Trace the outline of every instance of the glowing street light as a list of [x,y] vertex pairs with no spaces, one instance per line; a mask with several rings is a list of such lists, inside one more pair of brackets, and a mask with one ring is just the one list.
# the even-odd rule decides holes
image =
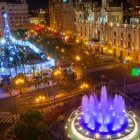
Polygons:
[[127,63],[128,61],[128,66],[129,68],[129,64],[132,59],[130,56],[127,56],[125,59]]
[[80,40],[76,39],[76,43],[79,43],[79,41]]
[[56,45],[56,49],[59,49],[58,45],[57,47]]
[[[44,102],[45,98],[45,96],[40,96],[35,99],[35,100],[37,104],[40,104]],[[42,112],[42,107],[41,110]]]
[[86,41],[85,44],[88,45],[88,41]]
[[63,49],[61,50],[62,54],[65,50]]
[[65,42],[68,38],[68,36],[65,36]]
[[81,60],[80,56],[77,55],[75,58],[78,62],[79,61]]
[[20,87],[20,95],[22,93],[21,88],[25,81],[23,80],[25,79],[19,78],[15,80],[15,84]]
[[59,84],[59,78],[61,75],[62,74],[60,70],[56,70],[54,73],[54,75],[57,79]]
[[61,71],[60,70],[56,70],[54,73],[55,76],[61,75]]
[[111,50],[109,50],[109,54],[112,54],[114,52]]
[[89,85],[86,83],[84,83],[79,87],[83,90],[85,90],[89,88]]
[[127,56],[126,59],[127,61],[131,61],[133,59],[129,56]]
[[40,96],[36,98],[36,102],[39,103],[44,101],[45,100],[45,96]]

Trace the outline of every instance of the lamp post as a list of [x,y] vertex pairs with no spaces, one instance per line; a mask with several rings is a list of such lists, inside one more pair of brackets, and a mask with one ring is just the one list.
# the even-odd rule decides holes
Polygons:
[[110,56],[112,55],[113,51],[110,49],[108,52]]
[[103,54],[106,54],[106,47],[103,47]]
[[123,78],[123,89],[124,99],[125,101],[125,88],[126,84],[125,71],[126,59],[125,59],[123,63],[124,64],[123,75],[124,75]]
[[81,59],[82,58],[78,55],[75,57],[76,61],[80,61]]
[[128,62],[128,66],[129,68],[129,64],[132,59],[130,56],[127,56],[123,63],[124,65],[124,75],[123,82],[123,86],[124,100],[125,100],[126,86],[126,75],[125,70],[125,66]]
[[54,75],[57,79],[59,85],[59,76],[61,76],[61,71],[60,70],[56,70],[54,73]]
[[129,56],[127,56],[126,59],[125,59],[128,64],[128,68],[129,67],[130,61],[133,59]]
[[79,42],[80,43],[79,39],[76,39],[76,46],[79,47],[80,46]]
[[24,83],[25,82],[23,78],[19,78],[17,79],[16,79],[15,83],[18,87],[19,85],[20,93],[21,95],[22,93],[21,87],[22,87]]
[[81,84],[80,89],[81,87],[82,91],[86,91],[89,87],[90,86],[86,83],[82,83],[84,84]]
[[76,63],[79,68],[80,63],[79,62],[81,61],[81,57],[78,55],[76,55],[75,58]]
[[[45,97],[46,96],[40,96],[36,98],[36,102],[38,105],[42,103],[43,101],[44,103]],[[41,112],[43,112],[42,107],[41,108]]]

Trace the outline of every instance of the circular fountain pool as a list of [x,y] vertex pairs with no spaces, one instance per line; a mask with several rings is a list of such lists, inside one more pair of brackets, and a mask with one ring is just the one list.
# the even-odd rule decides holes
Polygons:
[[101,96],[99,101],[97,97],[95,94],[94,94],[89,97],[85,95],[82,99],[82,103],[81,107],[77,110],[73,112],[69,118],[65,128],[67,129],[68,135],[71,139],[79,140],[95,140],[93,139],[109,140],[113,139],[118,140],[131,140],[136,135],[138,128],[137,123],[134,117],[125,111],[125,104],[123,98],[119,95],[115,95],[114,99],[108,98],[107,97],[106,87],[104,85],[101,90]]

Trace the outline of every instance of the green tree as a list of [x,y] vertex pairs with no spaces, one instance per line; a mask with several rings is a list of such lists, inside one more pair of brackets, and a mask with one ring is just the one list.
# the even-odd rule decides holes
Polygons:
[[38,140],[38,138],[42,135],[45,140],[51,140],[48,137],[48,126],[43,120],[42,114],[39,111],[35,110],[30,110],[25,113],[21,114],[20,117],[19,122],[15,125],[14,130],[16,137],[17,135],[18,140]]

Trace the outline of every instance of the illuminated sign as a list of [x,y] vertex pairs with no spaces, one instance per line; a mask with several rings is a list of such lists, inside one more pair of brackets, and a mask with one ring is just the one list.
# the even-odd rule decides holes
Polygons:
[[131,74],[133,77],[137,77],[140,76],[140,69],[138,68],[132,68]]

